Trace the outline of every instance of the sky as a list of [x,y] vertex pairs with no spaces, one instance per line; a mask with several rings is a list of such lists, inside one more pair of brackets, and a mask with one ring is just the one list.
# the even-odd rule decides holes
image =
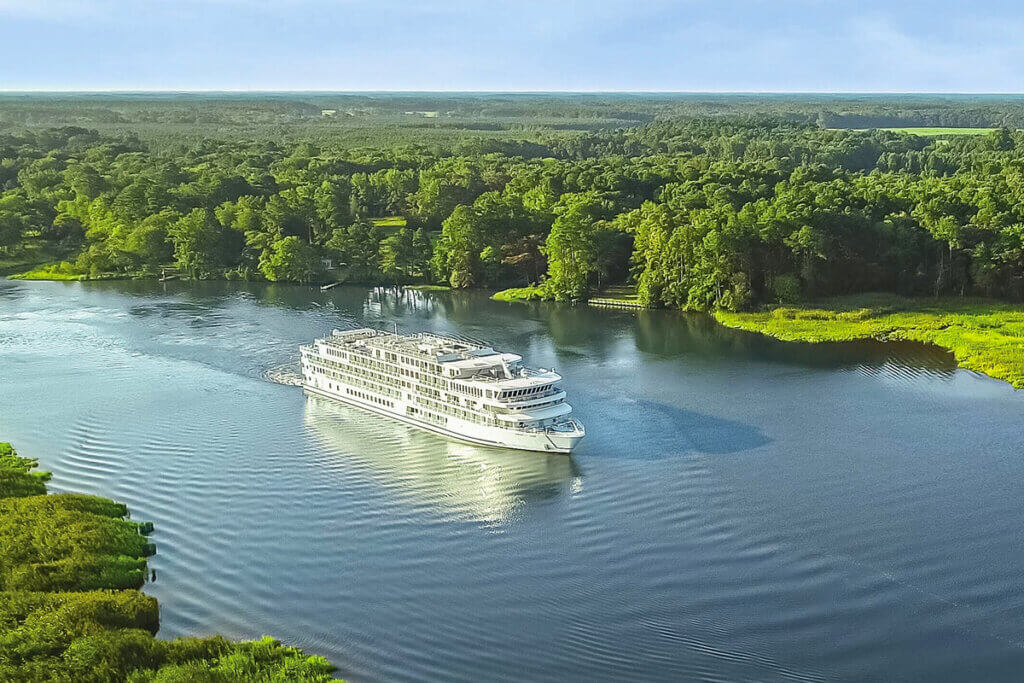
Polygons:
[[1016,0],[956,0],[527,0],[0,0],[0,90],[349,90],[892,92],[1024,92],[1024,4]]

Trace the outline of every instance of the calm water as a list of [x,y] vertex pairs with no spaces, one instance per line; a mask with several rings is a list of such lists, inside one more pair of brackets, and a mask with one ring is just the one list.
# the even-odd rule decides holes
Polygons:
[[[1024,391],[956,368],[946,353],[918,346],[867,344],[824,346],[788,345],[719,328],[706,318],[662,312],[632,313],[494,303],[481,294],[452,294],[216,284],[0,283],[0,436],[54,471],[53,489],[94,492],[128,502],[135,518],[155,521],[157,580],[145,588],[162,602],[162,637],[219,632],[238,638],[271,634],[328,657],[355,680],[1018,680],[1024,663],[1024,418]],[[559,371],[589,435],[573,458],[501,451],[458,444],[321,400],[267,379],[268,370],[297,360],[297,344],[350,323],[388,326],[397,319],[399,330],[456,332],[482,338]]]

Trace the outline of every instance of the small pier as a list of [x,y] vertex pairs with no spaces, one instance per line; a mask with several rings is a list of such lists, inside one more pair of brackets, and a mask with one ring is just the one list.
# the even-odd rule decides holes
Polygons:
[[644,305],[637,300],[610,298],[602,298],[601,297],[588,299],[588,305],[599,307],[629,309],[646,309],[650,307]]
[[589,299],[587,304],[597,307],[629,309],[646,309],[650,307],[640,302],[635,286],[627,285],[618,285],[608,287]]

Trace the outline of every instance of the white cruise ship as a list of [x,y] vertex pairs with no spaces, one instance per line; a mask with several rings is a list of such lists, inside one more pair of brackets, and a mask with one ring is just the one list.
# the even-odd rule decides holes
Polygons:
[[569,416],[573,409],[565,400],[565,393],[557,384],[563,378],[552,370],[536,370],[524,367],[520,355],[499,352],[488,346],[451,337],[425,333],[404,336],[372,329],[341,330],[301,348],[303,387],[308,392],[354,405],[440,434],[483,445],[544,452],[569,453],[586,434],[582,424]]

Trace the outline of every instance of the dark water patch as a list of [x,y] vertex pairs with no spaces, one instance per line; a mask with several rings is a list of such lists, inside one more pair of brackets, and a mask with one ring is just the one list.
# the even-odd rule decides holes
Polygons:
[[[621,424],[610,425],[612,429],[627,430],[629,424],[640,424],[640,415],[643,420],[645,437],[641,448],[633,449],[624,454],[618,452],[615,456],[645,459],[656,459],[677,456],[694,452],[708,454],[730,454],[754,449],[768,444],[768,439],[762,431],[752,425],[699,413],[652,401],[612,398],[610,402],[620,415]],[[596,427],[596,433],[599,438],[602,429],[609,425],[603,424]]]

